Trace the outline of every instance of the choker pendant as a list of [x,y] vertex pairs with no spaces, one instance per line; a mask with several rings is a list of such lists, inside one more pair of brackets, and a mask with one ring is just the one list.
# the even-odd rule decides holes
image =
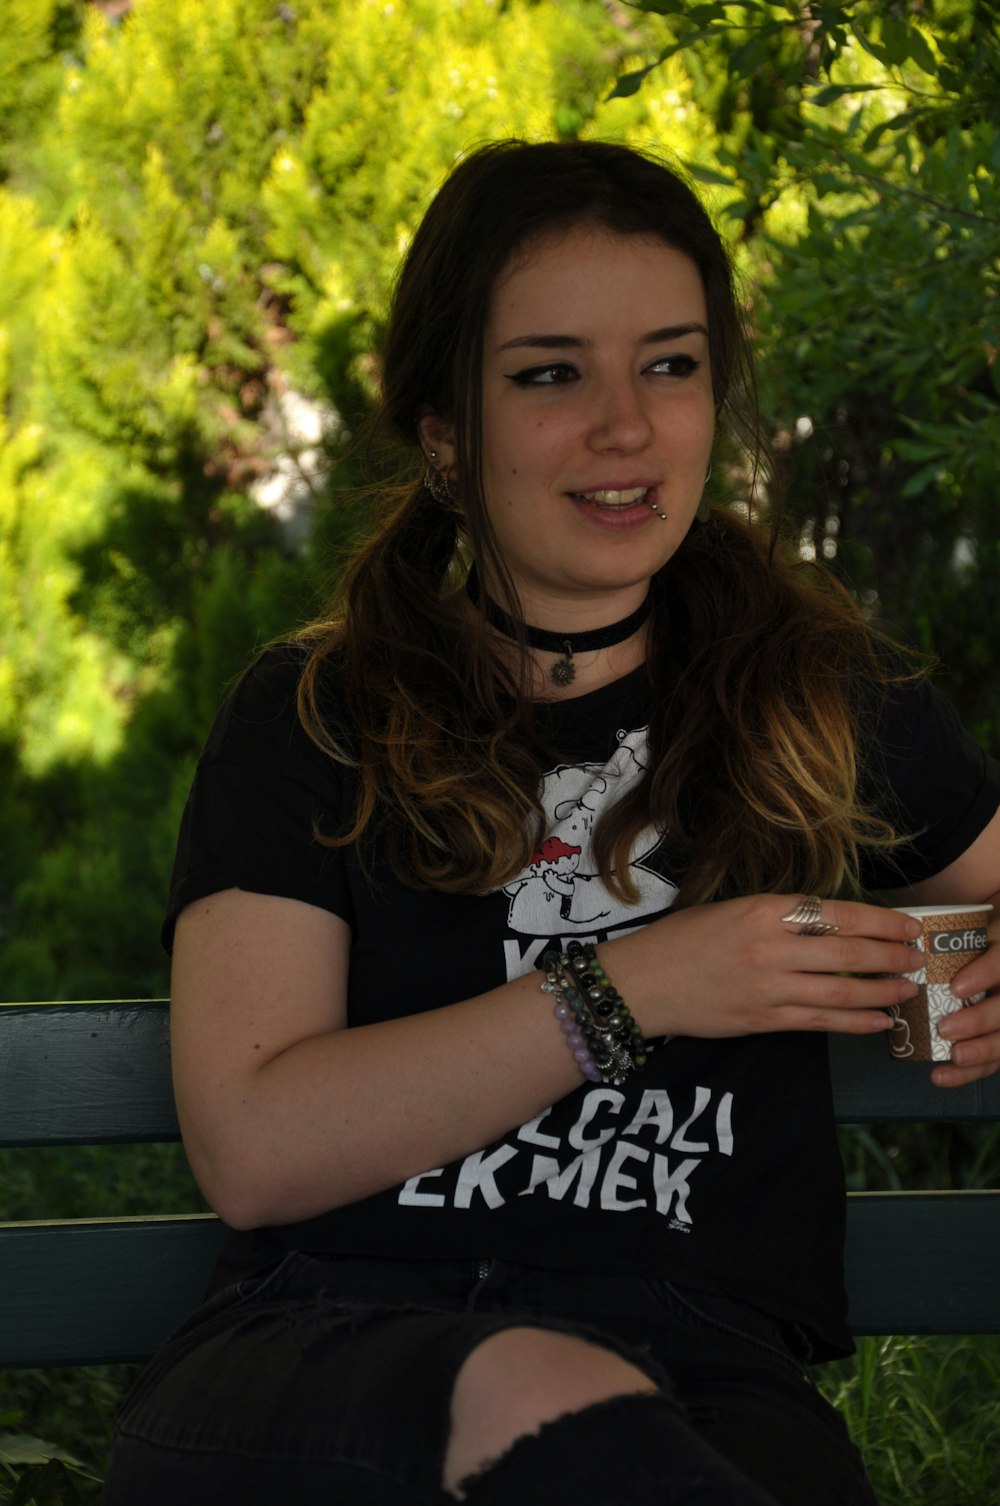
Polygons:
[[576,669],[573,660],[573,651],[571,643],[567,641],[565,645],[565,654],[552,665],[550,671],[550,679],[558,686],[566,686],[572,683],[576,676]]
[[[576,676],[574,653],[598,651],[616,646],[634,635],[649,617],[654,602],[650,590],[639,608],[627,617],[604,627],[575,634],[570,640],[560,633],[524,624],[522,632],[532,650],[560,655],[549,671],[549,677],[556,686],[564,687],[572,683]],[[472,565],[466,583],[466,593],[475,606],[481,605],[488,622],[503,635],[516,641],[518,637],[518,627],[499,605],[482,592],[476,568]]]

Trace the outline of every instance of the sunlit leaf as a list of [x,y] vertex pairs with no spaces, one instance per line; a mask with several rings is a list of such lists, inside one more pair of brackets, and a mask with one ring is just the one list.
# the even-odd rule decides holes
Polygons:
[[864,32],[856,24],[852,23],[851,31],[864,50],[886,66],[890,64],[890,58],[887,49]]
[[936,75],[940,66],[939,62],[923,33],[916,26],[910,26],[908,38],[908,56],[921,70],[930,75]]

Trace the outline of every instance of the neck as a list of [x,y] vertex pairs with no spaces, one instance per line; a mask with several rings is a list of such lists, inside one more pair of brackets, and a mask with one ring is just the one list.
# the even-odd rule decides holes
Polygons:
[[[591,667],[599,678],[585,688],[592,689],[627,672],[641,662],[642,645],[638,637],[646,622],[652,606],[652,596],[649,590],[638,608],[619,620],[594,629],[543,629],[525,623],[520,625],[483,591],[473,564],[466,585],[466,593],[495,630],[515,642],[523,636],[536,656],[551,656],[544,664],[536,657],[536,662],[551,685],[564,690],[577,679],[576,655],[595,653],[599,660]],[[640,657],[635,656],[635,646],[626,663],[621,655],[611,653],[635,639]],[[587,674],[588,681],[595,678],[595,674]]]

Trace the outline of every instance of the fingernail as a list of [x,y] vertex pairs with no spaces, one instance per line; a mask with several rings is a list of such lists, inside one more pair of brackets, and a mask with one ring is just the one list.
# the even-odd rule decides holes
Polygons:
[[937,1028],[938,1035],[944,1038],[951,1038],[955,1035],[957,1027],[957,1022],[951,1017],[947,1017],[938,1023]]
[[960,1066],[965,1063],[966,1055],[966,1049],[960,1044],[952,1046],[951,1055],[951,1061],[956,1065]]

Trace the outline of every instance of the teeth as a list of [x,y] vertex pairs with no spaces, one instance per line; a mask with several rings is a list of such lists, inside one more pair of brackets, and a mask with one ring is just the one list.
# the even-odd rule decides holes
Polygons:
[[604,506],[621,507],[633,505],[647,496],[648,487],[638,487],[625,490],[613,490],[605,489],[573,494],[585,500],[594,502]]

